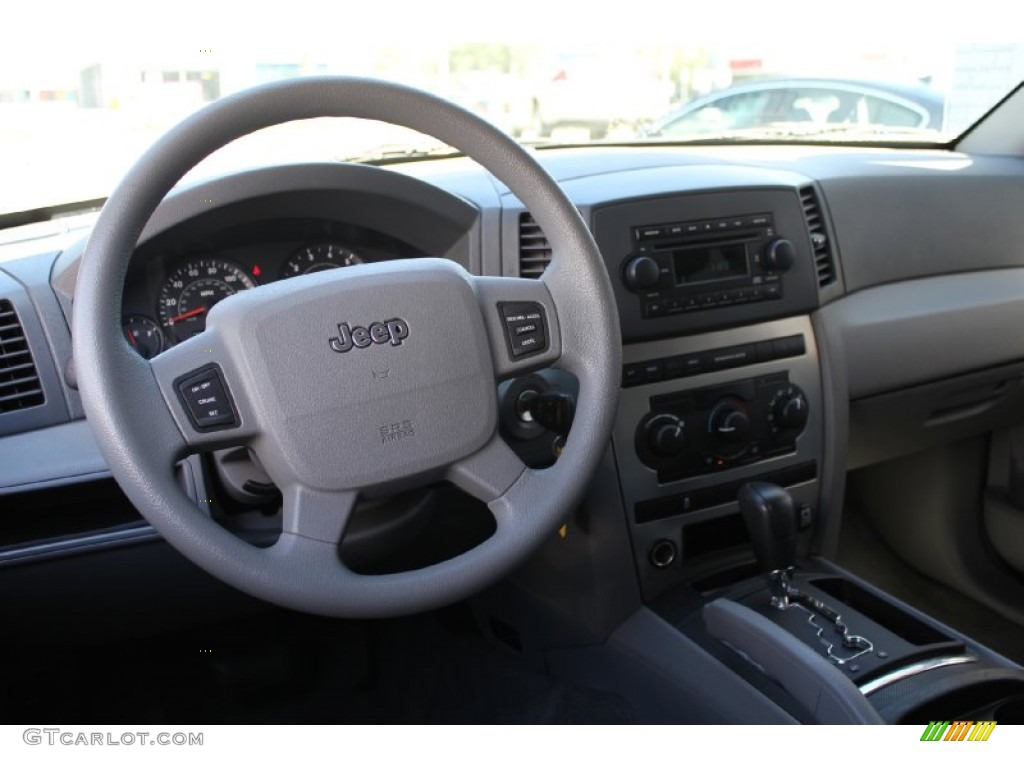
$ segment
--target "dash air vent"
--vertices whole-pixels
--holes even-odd
[[[45,398],[28,343],[22,327],[11,301],[0,298],[0,414],[11,412],[44,404]]]
[[[547,238],[532,216],[529,212],[524,212],[519,215],[519,275],[524,278],[539,278],[551,260],[551,249]]]
[[[820,205],[813,187],[808,186],[800,189],[801,203],[806,221],[813,250],[819,287],[824,287],[835,282],[836,278],[835,260],[831,244],[826,229]]]

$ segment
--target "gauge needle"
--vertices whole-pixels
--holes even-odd
[[[201,306],[184,313],[169,318],[168,322],[172,324],[201,314],[207,311],[206,306]]]
[[[132,346],[137,348],[138,344],[134,334],[129,331],[125,334],[132,345]]]

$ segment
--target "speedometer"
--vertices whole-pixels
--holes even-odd
[[[282,268],[281,273],[282,279],[340,267],[346,267],[364,263],[363,259],[351,249],[332,243],[322,243],[308,246],[301,248],[291,255]]]
[[[255,287],[255,281],[239,267],[227,261],[216,259],[204,259],[189,262],[172,273],[162,285],[158,299],[158,315],[167,337],[171,343],[181,342],[205,330],[207,312],[218,302],[239,291]]]

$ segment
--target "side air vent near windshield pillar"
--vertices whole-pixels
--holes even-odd
[[[551,248],[545,235],[530,213],[524,212],[519,215],[519,275],[524,278],[539,278],[551,260]]]
[[[827,233],[820,205],[814,187],[808,186],[800,189],[800,198],[812,245],[815,261],[817,277],[819,287],[825,287],[835,282],[836,278],[835,261],[831,243]]]
[[[22,326],[11,302],[6,299],[0,299],[0,414],[11,412],[44,404],[45,397],[32,355]]]

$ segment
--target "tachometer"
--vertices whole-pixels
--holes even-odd
[[[325,243],[312,245],[301,248],[291,255],[282,268],[281,273],[282,279],[340,267],[345,267],[364,263],[363,259],[352,250],[340,245],[332,243]]]
[[[203,331],[206,323],[206,315],[215,304],[239,291],[255,287],[255,281],[239,267],[227,261],[215,259],[203,259],[189,262],[171,274],[161,288],[158,299],[158,309],[159,319],[171,344],[183,341]]]

